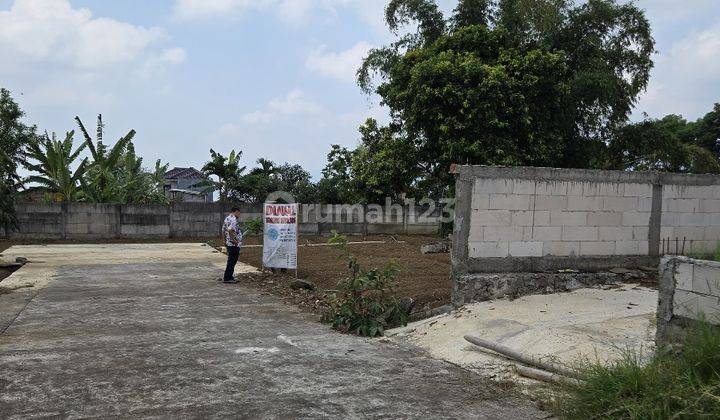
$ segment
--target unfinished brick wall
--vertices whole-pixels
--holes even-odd
[[[476,273],[511,272],[533,272],[569,268],[585,270],[600,270],[615,267],[657,266],[662,251],[680,252],[685,238],[685,251],[711,252],[720,240],[720,177],[715,175],[701,175],[525,167],[456,166],[456,204],[452,261],[454,276]],[[661,247],[672,242],[672,248]]]
[[[660,283],[656,340],[659,345],[681,341],[685,329],[691,326],[702,317],[711,324],[720,325],[720,263],[683,257],[669,257],[663,259],[660,266]]]
[[[672,253],[711,253],[715,251],[720,237],[720,186],[715,185],[703,186],[663,185],[662,195],[661,246],[666,251]]]
[[[543,181],[519,179],[477,178],[473,183],[468,256],[472,258],[514,257],[631,255],[647,254],[650,216],[652,207],[652,184],[561,181]]]

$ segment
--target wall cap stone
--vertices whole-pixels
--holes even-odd
[[[510,178],[543,181],[594,182],[605,183],[641,183],[657,185],[676,185],[699,186],[720,185],[720,175],[708,174],[685,174],[648,171],[640,171],[634,172],[615,170],[583,169],[569,168],[533,167],[516,166],[514,167],[502,166],[463,165],[455,165],[451,167],[451,172],[462,178]]]

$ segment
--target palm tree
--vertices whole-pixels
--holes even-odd
[[[102,116],[100,113],[97,120],[96,145],[85,128],[79,117],[74,117],[84,137],[86,145],[90,151],[93,160],[89,166],[86,175],[80,181],[87,199],[93,202],[119,202],[121,193],[120,188],[117,182],[116,169],[120,164],[126,150],[135,135],[135,130],[130,130],[125,136],[120,138],[117,143],[108,150],[107,146],[102,142],[104,126],[102,122]]]
[[[86,146],[82,145],[73,151],[73,143],[74,131],[69,131],[63,141],[57,140],[54,132],[51,139],[46,133],[28,144],[22,160],[23,165],[29,170],[37,173],[26,178],[25,183],[37,184],[26,189],[26,191],[43,191],[54,194],[55,201],[75,201],[79,196],[80,191],[79,184],[85,174],[88,164],[86,157],[74,171],[70,168]]]
[[[203,182],[198,186],[208,186],[211,191],[219,191],[220,201],[228,201],[230,193],[233,187],[241,177],[246,168],[245,166],[239,168],[239,159],[242,154],[242,151],[236,153],[233,149],[227,158],[210,148],[211,159],[203,166],[202,170],[208,178],[208,182]],[[213,175],[217,177],[217,182],[209,177]]]
[[[274,162],[270,160],[264,158],[260,158],[256,161],[259,167],[251,170],[251,174],[255,174],[264,175],[270,177],[275,174],[276,174],[277,170]]]

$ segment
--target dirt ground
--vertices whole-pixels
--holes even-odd
[[[352,242],[369,241],[382,241],[387,242],[382,244],[357,244],[349,245],[350,252],[357,257],[360,264],[367,268],[381,267],[391,258],[396,260],[401,267],[398,279],[399,285],[398,296],[413,298],[416,302],[415,310],[430,309],[450,303],[450,277],[451,271],[449,254],[421,254],[420,249],[421,245],[437,241],[438,237],[428,236],[351,236],[347,239]],[[308,247],[301,244],[327,243],[328,238],[320,236],[302,236],[298,250],[299,269],[297,277],[313,282],[321,290],[335,290],[338,282],[347,275],[347,263],[339,258],[340,253],[332,247],[322,246]],[[246,247],[241,250],[240,261],[256,266],[261,266],[262,247]],[[245,245],[261,244],[261,238],[253,237],[245,240]]]
[[[420,245],[434,242],[440,239],[435,236],[348,236],[350,242],[373,241],[382,241],[387,243],[379,244],[361,244],[349,245],[350,252],[354,254],[362,265],[368,268],[381,267],[392,257],[402,266],[398,277],[399,285],[398,293],[400,297],[410,297],[416,301],[414,311],[427,310],[450,303],[450,275],[451,271],[449,254],[432,254],[424,255],[420,253]],[[327,243],[328,236],[301,236],[299,250],[299,278],[311,281],[317,285],[319,294],[326,290],[336,289],[337,284],[347,273],[347,268],[338,251],[329,246],[307,247],[301,245],[308,244]],[[159,238],[146,240],[115,239],[92,241],[96,243],[159,243],[205,242],[218,246],[218,238]],[[240,260],[257,267],[261,267],[262,247],[246,247],[241,251]],[[278,277],[278,281],[271,283],[267,276],[255,279],[258,285],[276,294],[287,295],[288,291],[285,286],[282,291],[278,286],[287,283],[287,278]],[[0,252],[15,244],[37,244],[37,241],[0,241]],[[297,303],[305,303],[300,306],[312,306],[312,302],[307,302],[309,296],[289,296]],[[262,245],[262,237],[251,236],[246,238],[245,245]],[[88,241],[71,241],[51,240],[43,243],[49,244],[72,243],[82,243]],[[293,271],[283,277],[294,277]],[[307,308],[315,311],[319,308]]]

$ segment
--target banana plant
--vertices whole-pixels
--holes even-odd
[[[74,171],[71,169],[74,163],[85,148],[85,143],[73,150],[74,131],[69,131],[63,141],[57,140],[54,132],[51,137],[46,134],[36,138],[28,144],[22,159],[23,167],[38,174],[26,177],[24,181],[27,184],[35,184],[25,190],[26,192],[35,191],[42,191],[52,194],[55,201],[74,201],[80,196],[80,182],[84,176],[88,167],[88,158],[83,159]]]
[[[128,146],[136,134],[135,130],[131,130],[109,149],[103,142],[103,128],[102,115],[100,114],[97,119],[96,142],[91,138],[79,117],[74,117],[84,137],[86,145],[90,152],[92,159],[85,176],[80,181],[87,200],[93,202],[120,202],[122,192],[116,176],[116,169],[120,165]]]

